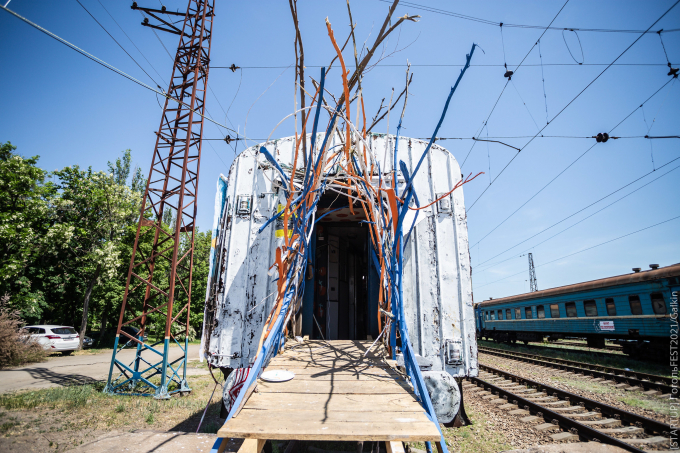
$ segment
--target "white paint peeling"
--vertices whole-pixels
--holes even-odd
[[[203,334],[207,355],[214,366],[235,368],[248,366],[258,344],[262,327],[274,301],[273,297],[266,298],[277,286],[268,274],[277,242],[273,222],[259,234],[258,229],[276,212],[277,203],[283,199],[276,186],[277,173],[260,153],[259,145],[243,151],[235,160],[229,172],[226,202],[223,207],[225,220],[214,244],[220,248],[212,265],[219,267],[218,280],[209,284],[214,289],[215,303],[206,303],[206,327]],[[436,204],[419,212],[417,221],[404,252],[404,306],[413,345],[418,354],[432,362],[432,371],[445,371],[455,377],[477,376],[477,352],[470,272],[466,216],[462,187],[450,195],[450,212],[439,212]],[[422,207],[451,189],[461,179],[460,168],[453,155],[440,146],[434,145],[414,181],[414,187]],[[398,160],[403,160],[411,173],[427,145],[425,141],[401,137],[399,141]],[[292,167],[294,152],[293,136],[264,144],[282,166]],[[446,364],[446,343],[454,339],[462,343],[462,363],[453,365]],[[369,142],[379,160],[384,159],[385,135],[374,135]],[[238,195],[251,196],[251,215],[236,215]],[[390,136],[383,175],[392,171],[394,136]],[[404,225],[404,235],[408,234],[415,212]],[[297,168],[304,169],[302,160],[299,156]]]

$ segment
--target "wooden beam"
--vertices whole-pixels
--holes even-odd
[[[389,442],[385,442],[386,446],[386,452],[389,453],[405,453],[404,447],[402,442],[392,441],[387,441]]]
[[[266,441],[267,440],[261,439],[244,439],[244,441],[240,448],[239,447],[238,453],[260,453],[262,450]],[[226,445],[226,441],[222,443]]]

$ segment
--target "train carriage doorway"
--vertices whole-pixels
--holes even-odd
[[[361,207],[355,207],[353,215],[348,207],[332,212],[345,197],[336,197],[334,193],[329,199],[323,196],[316,217],[329,213],[317,223],[314,232],[314,245],[312,265],[313,273],[313,281],[307,280],[303,304],[303,334],[315,339],[340,340],[364,340],[377,337],[377,308],[378,290],[377,285],[379,276],[370,260],[371,246],[368,227]]]

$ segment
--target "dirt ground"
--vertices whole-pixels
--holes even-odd
[[[123,396],[112,396],[101,393],[106,382],[83,377],[82,382],[72,381],[69,386],[7,393],[0,395],[0,452],[56,452],[67,451],[113,432],[132,432],[143,430],[195,433],[204,411],[214,389],[214,394],[200,429],[200,433],[215,434],[223,422],[219,418],[221,394],[221,386],[216,386],[205,365],[195,361],[189,363],[188,370],[191,393],[185,397],[176,396],[163,402],[147,397]]]

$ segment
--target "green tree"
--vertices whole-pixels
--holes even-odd
[[[68,266],[73,273],[79,275],[81,281],[86,283],[82,302],[81,345],[87,327],[89,303],[95,285],[100,281],[100,277],[111,279],[116,276],[116,271],[120,265],[121,241],[125,235],[127,226],[134,222],[138,214],[140,197],[124,184],[117,183],[126,175],[114,172],[108,173],[81,170],[78,166],[64,168],[53,173],[59,179],[58,186],[61,195],[56,204],[59,222],[68,226],[66,246],[69,252]]]
[[[9,295],[8,305],[11,309],[20,311],[24,319],[39,320],[47,305],[44,285],[53,281],[50,265],[60,242],[68,232],[63,226],[55,222],[52,206],[56,197],[56,188],[52,183],[46,180],[48,173],[37,167],[38,156],[26,158],[15,153],[16,147],[9,142],[0,145],[0,295]],[[42,266],[35,265],[42,262]]]

